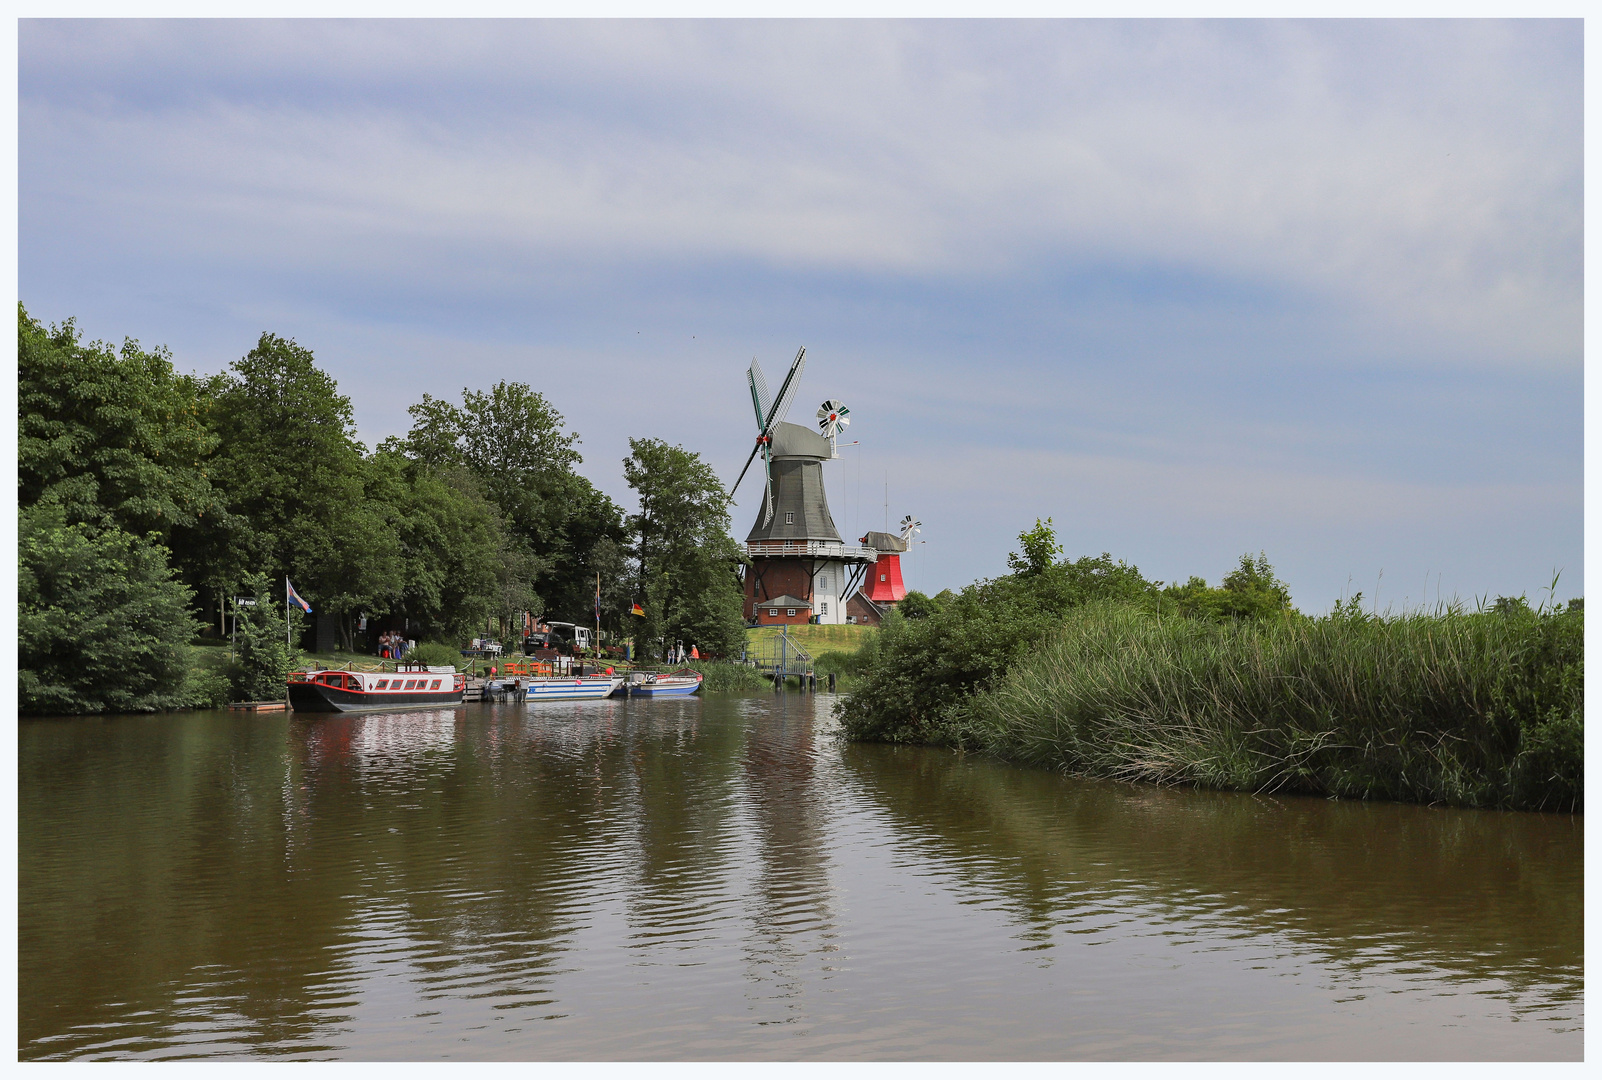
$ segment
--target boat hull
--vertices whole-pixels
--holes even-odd
[[[432,691],[370,692],[344,689],[313,682],[293,682],[288,685],[289,706],[296,712],[323,713],[386,711],[410,709],[452,707],[463,703],[463,690],[455,688]]]
[[[516,680],[515,687],[522,695],[525,703],[540,701],[592,700],[608,698],[622,686],[623,678],[615,676],[589,676],[576,678],[538,677]],[[509,688],[515,684],[508,683]]]
[[[676,677],[663,677],[651,682],[635,682],[629,684],[627,692],[632,697],[689,697],[700,691],[702,683],[700,678]]]

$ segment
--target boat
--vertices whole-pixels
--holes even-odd
[[[486,683],[484,690],[485,699],[504,698],[522,702],[557,700],[591,700],[608,698],[624,685],[623,677],[614,675],[567,676],[521,676],[499,679]]]
[[[375,672],[320,670],[291,673],[288,677],[288,696],[291,709],[300,712],[344,712],[458,706],[463,700],[467,677],[451,666],[440,667],[400,664],[396,670]]]
[[[680,697],[693,695],[701,689],[703,678],[701,673],[688,669],[682,669],[668,674],[661,674],[649,672],[633,672],[625,689],[628,696],[647,697]]]

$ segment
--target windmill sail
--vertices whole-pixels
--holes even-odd
[[[780,422],[794,397],[799,374],[804,366],[805,350],[804,345],[799,351],[780,389],[778,400],[770,405],[765,378],[755,357],[748,371],[748,379],[759,430],[756,445],[729,492],[732,497],[758,453],[764,453],[767,493],[765,497],[764,523],[772,514],[771,430]]]
[[[783,421],[790,405],[793,401],[798,387],[798,379],[804,367],[806,348],[802,346],[795,359],[769,415],[768,428]]]
[[[771,413],[772,400],[761,368],[756,358],[753,358],[748,374],[748,382],[750,386],[759,432],[766,430],[767,419]]]

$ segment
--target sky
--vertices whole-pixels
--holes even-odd
[[[364,442],[407,432],[409,404],[514,380],[543,392],[581,436],[582,472],[626,508],[634,505],[620,468],[631,437],[661,437],[700,454],[732,484],[757,434],[743,372],[758,356],[774,389],[799,346],[809,357],[791,419],[805,424],[826,397],[846,402],[853,422],[825,479],[836,522],[848,540],[912,513],[925,524],[905,567],[910,587],[932,592],[1003,572],[1020,532],[1049,516],[1069,557],[1109,552],[1158,580],[1221,579],[1245,553],[1264,552],[1305,612],[1360,591],[1382,610],[1509,595],[1583,595],[1583,36],[1580,21],[581,21],[21,21],[18,34],[18,291],[31,315],[50,324],[73,317],[87,337],[168,346],[180,370],[222,371],[268,330],[308,346],[351,398]],[[738,491],[732,531],[743,539],[762,501],[751,477]]]

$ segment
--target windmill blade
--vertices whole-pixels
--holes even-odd
[[[754,357],[747,374],[759,431],[765,431],[768,417],[771,413],[772,401],[763,372],[757,359]]]
[[[729,497],[732,499],[735,492],[758,452],[762,447],[760,441],[754,448],[746,463],[734,484],[729,490]]]
[[[806,349],[801,347],[783,384],[769,414],[768,429],[783,421],[798,388],[798,378],[804,366]]]
[[[765,442],[762,446],[763,451],[766,479],[764,490],[764,509],[762,525],[766,526],[772,519],[774,515],[773,484],[771,462],[771,442]]]

